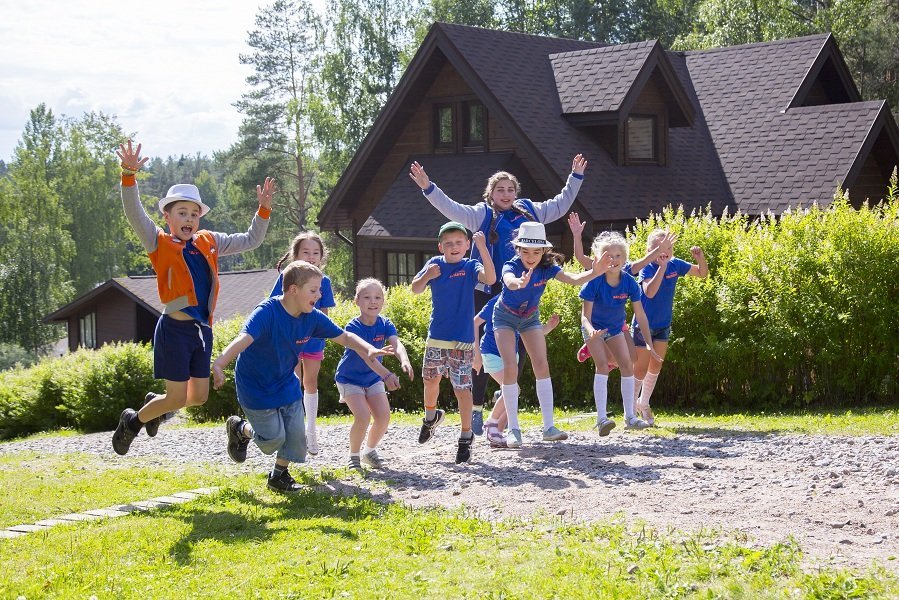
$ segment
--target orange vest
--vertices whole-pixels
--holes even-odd
[[[148,255],[157,276],[157,286],[160,299],[166,306],[167,313],[198,304],[192,278],[183,254],[185,242],[161,230],[157,233],[157,249]],[[208,306],[209,310],[209,321],[211,326],[219,288],[216,240],[208,230],[200,230],[194,236],[193,243],[205,258],[210,270],[212,280]]]

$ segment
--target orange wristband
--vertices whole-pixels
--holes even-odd
[[[261,218],[265,219],[269,219],[271,214],[271,208],[267,208],[260,205],[258,208],[257,213]]]
[[[134,174],[127,174],[123,173],[121,177],[121,185],[125,187],[130,187],[136,185],[136,179]]]

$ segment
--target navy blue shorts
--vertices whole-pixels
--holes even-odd
[[[191,378],[209,378],[210,368],[213,336],[211,328],[196,321],[180,321],[163,314],[157,322],[154,334],[154,378],[180,382],[187,381]]]
[[[663,341],[667,342],[669,340],[671,331],[671,326],[655,329],[650,331],[653,342],[658,341]],[[632,329],[634,343],[636,347],[646,347],[646,342],[638,326],[634,326]]]

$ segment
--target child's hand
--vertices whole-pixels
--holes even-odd
[[[699,261],[704,255],[703,250],[697,246],[693,246],[690,250],[692,256],[694,260]]]
[[[605,251],[598,257],[593,257],[592,270],[594,275],[598,276],[607,272],[612,266],[613,261],[609,253]]]
[[[481,252],[482,256],[487,253],[486,238],[482,231],[476,231],[472,236],[472,240],[474,244]]]
[[[439,265],[435,263],[432,263],[425,272],[425,276],[428,280],[432,280],[437,278],[441,276],[441,271]]]
[[[214,361],[212,365],[213,382],[213,386],[216,390],[220,389],[223,384],[225,379],[222,365],[220,365],[218,361]]]
[[[259,205],[267,209],[271,209],[273,195],[278,191],[273,178],[267,177],[266,178],[262,186],[258,185],[256,187],[257,197]]]
[[[408,361],[401,363],[401,367],[403,371],[411,381],[414,380],[414,371],[412,365]]]
[[[560,324],[561,318],[557,313],[553,313],[548,319],[544,327],[544,335],[549,333],[553,330]]]
[[[483,366],[483,359],[481,354],[479,351],[475,351],[472,360],[472,369],[474,373],[480,373]]]
[[[388,391],[395,391],[401,388],[399,377],[394,373],[390,372],[383,380]]]
[[[604,328],[599,330],[594,329],[593,331],[589,333],[589,339],[591,340],[601,336],[608,332],[608,328]]]
[[[525,287],[529,284],[531,277],[533,273],[533,269],[528,269],[521,277],[517,279],[518,285],[517,289],[521,289]]]
[[[570,229],[572,233],[576,236],[582,235],[585,228],[586,222],[581,222],[578,214],[579,213],[573,212],[568,215],[568,224]]]
[[[655,351],[653,346],[651,342],[647,344],[647,349],[649,350],[651,357],[661,363],[665,360]]]
[[[430,180],[423,167],[415,160],[410,167],[410,178],[423,190],[427,189],[430,185]]]
[[[126,145],[121,143],[116,153],[120,160],[122,168],[127,170],[136,172],[142,168],[142,167],[150,158],[140,158],[141,144],[138,144],[136,149],[133,149],[131,140],[129,139]]]
[[[578,154],[573,158],[572,168],[572,172],[577,173],[575,174],[583,175],[587,165],[587,161],[582,154]]]

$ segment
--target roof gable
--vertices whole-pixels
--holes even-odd
[[[671,125],[675,127],[693,125],[694,113],[687,95],[661,45],[655,40],[597,48],[549,55],[562,109],[574,124],[597,125],[620,122],[629,112],[649,80],[655,77],[669,106]]]
[[[790,108],[815,105],[844,103],[861,101],[861,96],[832,35],[827,34],[822,47],[796,91],[788,106]]]

